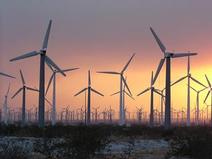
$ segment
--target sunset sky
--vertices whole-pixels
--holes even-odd
[[[119,107],[119,96],[111,96],[109,95],[119,90],[119,77],[101,74],[97,74],[96,71],[120,71],[132,55],[133,53],[137,53],[125,74],[130,88],[136,100],[134,101],[126,97],[126,106],[131,111],[136,111],[136,106],[143,105],[146,110],[149,110],[149,104],[150,94],[149,92],[139,97],[136,95],[150,85],[150,81],[151,71],[156,71],[159,61],[163,56],[149,29],[151,25],[159,36],[169,51],[184,52],[190,51],[199,53],[197,56],[191,58],[191,72],[194,77],[206,85],[206,81],[204,75],[206,73],[212,83],[212,0],[206,0],[108,0],[18,0],[14,1],[10,0],[0,0],[0,71],[12,74],[17,78],[16,80],[0,77],[0,99],[2,105],[9,81],[11,82],[11,89],[10,96],[15,93],[17,89],[21,87],[21,82],[19,72],[19,68],[23,71],[27,85],[38,88],[39,70],[39,57],[34,57],[10,63],[9,59],[27,52],[40,49],[49,20],[52,19],[53,23],[49,41],[49,45],[47,53],[61,68],[79,67],[81,69],[68,73],[66,78],[58,74],[57,79],[57,106],[61,108],[71,104],[72,109],[78,108],[84,105],[84,93],[77,97],[72,97],[75,93],[87,86],[87,70],[91,70],[92,86],[97,90],[103,93],[106,97],[102,97],[92,94],[92,107],[96,107],[100,106],[102,110],[110,106],[117,111]],[[185,81],[172,88],[172,105],[176,108],[186,107],[187,86]],[[187,63],[187,58],[181,58],[172,60],[172,82],[186,75]],[[27,95],[27,107],[30,108],[34,105],[38,106],[38,94],[29,92]],[[21,94],[14,99],[9,101],[10,108],[21,107]],[[163,88],[165,83],[164,79],[165,66],[158,79],[155,86],[158,88]],[[191,90],[191,105],[193,109],[195,105],[196,93]],[[206,107],[203,103],[206,94],[206,90],[201,96],[200,104],[202,109]],[[158,95],[155,95],[155,107],[159,109],[160,101]],[[52,72],[46,66],[46,84]],[[51,88],[47,98],[51,101],[52,93]],[[202,88],[192,82],[191,85],[198,89]],[[210,103],[209,97],[207,103]]]

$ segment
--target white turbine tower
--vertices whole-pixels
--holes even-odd
[[[52,72],[52,76],[51,76],[49,81],[48,84],[46,91],[46,95],[47,94],[50,86],[53,81],[53,89],[52,94],[53,92],[52,97],[52,106],[51,117],[51,121],[52,125],[55,125],[56,123],[56,79],[57,73],[61,73],[58,70],[54,69],[50,66],[49,66]],[[80,68],[72,68],[70,69],[66,69],[62,70],[63,73],[72,71]]]
[[[126,95],[132,99],[135,100],[132,95],[128,93],[125,89],[125,85],[124,84],[123,89],[122,94],[123,92],[122,98],[123,110],[125,110],[125,95]],[[120,94],[120,91],[116,92],[110,95],[113,96],[117,94]],[[126,124],[126,119],[124,114],[123,119],[124,120],[123,123]],[[125,79],[126,83],[127,83],[126,77]]]
[[[124,73],[128,67],[130,63],[135,55],[134,53],[132,56],[124,67],[121,72],[107,71],[101,71],[96,73],[112,74],[115,75],[119,75],[120,77],[120,100],[119,98],[120,102],[120,106],[119,110],[120,108],[119,117],[119,125],[124,125],[124,115],[123,100],[123,82],[126,87],[131,96],[132,96],[132,94],[124,78]]]
[[[158,90],[157,88],[158,93],[159,91],[163,96],[162,95],[160,101],[161,113],[161,122],[163,126],[164,120],[164,104],[165,98],[164,94],[165,88],[161,89],[163,90]]]
[[[8,123],[8,96],[10,89],[10,82],[6,93],[5,96],[3,107],[2,112],[2,119],[3,123],[7,125]]]
[[[200,90],[197,90],[191,86],[190,87],[191,89],[196,92],[196,121],[197,123],[195,124],[199,125],[199,94],[206,89],[208,88],[204,88]]]
[[[45,36],[43,42],[42,48],[38,51],[33,51],[17,57],[10,60],[10,61],[14,61],[23,59],[35,56],[40,55],[40,72],[39,89],[39,126],[43,128],[45,125],[45,62],[47,63],[55,69],[61,73],[65,76],[65,75],[62,71],[53,61],[53,60],[46,55],[47,51],[48,41],[50,33],[51,28],[52,20],[50,20],[49,23]]]
[[[156,93],[163,97],[164,97],[164,95],[158,91],[158,90],[154,88],[153,83],[153,71],[151,75],[150,87],[146,89],[137,95],[138,96],[139,96],[145,93],[150,90],[151,91],[150,102],[150,116],[149,120],[150,118],[149,124],[150,122],[150,127],[153,127],[154,125],[154,93]]]
[[[22,91],[22,125],[25,125],[26,121],[26,92],[27,90],[39,92],[37,91],[39,90],[26,86],[26,83],[22,72],[20,69],[20,74],[22,83],[22,87],[19,89],[17,91],[11,98],[13,99],[17,95]]]
[[[91,119],[90,121],[91,109],[91,92],[93,92],[101,96],[105,96],[91,87],[91,83],[90,70],[88,72],[88,87],[85,88],[80,91],[73,96],[77,96],[83,92],[87,91],[87,111],[86,124],[88,124],[89,126]]]
[[[166,129],[169,129],[171,126],[171,89],[170,85],[171,77],[171,58],[177,58],[190,56],[197,55],[197,53],[178,53],[168,52],[167,53],[166,48],[160,40],[152,28],[150,26],[150,29],[156,41],[164,55],[164,58],[161,59],[156,72],[155,76],[153,80],[153,84],[154,84],[157,78],[164,63],[166,60],[166,82],[165,86],[166,90],[165,95],[165,122],[164,124]]]

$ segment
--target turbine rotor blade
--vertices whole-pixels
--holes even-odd
[[[178,83],[188,77],[189,76],[185,76],[179,79],[170,85],[172,86]]]
[[[90,70],[88,72],[88,84],[90,87],[91,83]]]
[[[122,74],[121,73],[122,82],[123,80],[124,84],[126,87],[131,96],[132,96],[132,94],[129,88],[127,83]]]
[[[137,95],[138,96],[139,96],[150,90],[151,88],[150,87],[146,89]]]
[[[26,87],[28,90],[39,92],[39,90],[34,88]]]
[[[163,91],[155,88],[154,90],[159,91],[157,92],[161,92]]]
[[[47,94],[50,86],[52,82],[53,78],[55,75],[55,73],[53,72],[51,77],[50,78],[46,89],[46,93],[44,94]]]
[[[204,88],[198,91],[201,92],[207,89],[207,87]]]
[[[79,69],[81,68],[72,68],[70,69],[65,69],[61,71],[65,72],[63,73],[68,72]],[[58,71],[57,70],[57,72],[58,72]]]
[[[0,72],[0,75],[8,77],[13,78],[15,79],[16,78],[12,76],[5,73]]]
[[[53,71],[51,72],[55,72],[55,71],[52,67],[48,62],[46,62],[47,66]]]
[[[153,86],[160,72],[165,61],[165,58],[164,58],[162,59],[161,59],[156,72],[155,75],[154,79],[153,80]]]
[[[209,90],[205,98],[204,103],[205,103],[208,97],[211,92]]]
[[[84,88],[84,89],[75,94],[74,96],[78,96],[78,95],[87,90],[87,88]]]
[[[202,87],[207,87],[200,82],[191,76],[190,78],[195,82],[198,83],[198,84],[204,86]]]
[[[127,94],[127,96],[134,100],[135,100],[129,93],[124,90],[123,92]]]
[[[52,61],[54,60],[51,60],[47,55],[45,58],[47,63],[48,63],[53,67],[59,72],[63,75],[66,76],[65,72],[64,74],[63,71]]]
[[[135,55],[135,52],[124,67],[122,71],[120,72],[122,73],[127,69],[130,63]]]
[[[48,26],[44,39],[43,43],[42,50],[46,50],[48,45],[48,41],[50,33],[52,22],[52,20],[50,20]]]
[[[107,71],[98,71],[97,73],[110,74],[115,74],[119,75],[120,73],[119,72]]]
[[[198,92],[196,89],[191,86],[189,86],[193,91]],[[205,89],[205,88],[204,87],[204,89]]]
[[[24,85],[26,84],[24,78],[22,71],[20,69],[20,73],[23,86]]]
[[[51,107],[52,105],[52,104],[46,97],[45,100]]]
[[[211,84],[207,76],[208,75],[205,75],[206,81],[207,79],[208,84],[210,87],[211,89]]]
[[[10,84],[9,82],[8,89],[6,95],[8,96],[10,89]]]
[[[153,81],[154,75],[152,70],[151,77],[151,83],[150,88],[153,84]]]
[[[165,97],[163,94],[154,89],[153,91],[163,97]]]
[[[32,52],[27,53],[19,56],[12,59],[10,59],[10,62],[23,59],[35,56],[40,54],[40,53],[36,51],[32,51]]]
[[[91,88],[91,92],[92,91],[96,93],[101,96],[105,96],[103,94],[95,90],[96,89]]]
[[[172,58],[185,57],[197,55],[197,53],[173,53],[171,56]]]
[[[150,27],[150,29],[152,33],[160,48],[163,53],[165,53],[166,49],[166,48],[161,41],[153,29]]]
[[[18,94],[22,91],[23,88],[21,88],[10,98],[12,99]]]
[[[116,92],[110,95],[111,96],[113,96],[120,93],[120,91],[119,91],[117,92]]]

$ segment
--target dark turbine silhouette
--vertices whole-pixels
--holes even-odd
[[[87,91],[87,111],[86,124],[90,124],[91,107],[91,92],[93,92],[101,96],[105,96],[103,94],[97,91],[91,87],[91,83],[90,70],[88,72],[88,87],[85,88],[80,91],[76,94],[73,96],[78,96],[80,94],[85,91]]]
[[[39,89],[39,125],[40,127],[44,127],[45,125],[45,61],[49,65],[56,69],[57,70],[62,74],[65,76],[65,75],[62,71],[55,63],[55,62],[46,55],[47,51],[48,41],[50,33],[52,22],[52,20],[50,20],[49,23],[44,39],[42,47],[39,51],[33,51],[17,57],[10,60],[10,61],[14,61],[23,59],[28,58],[34,56],[40,55],[40,72]]]

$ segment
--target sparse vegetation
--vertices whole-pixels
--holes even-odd
[[[109,140],[110,133],[107,133],[111,131],[105,131],[107,130],[103,127],[98,127],[94,126],[90,127],[83,126],[79,126],[72,132],[73,133],[66,136],[65,137],[65,142],[59,147],[62,147],[64,151],[64,158],[81,159],[86,159],[93,158],[93,157],[95,154],[95,152],[100,150],[105,147]]]
[[[208,127],[192,127],[194,128],[190,128],[178,129],[175,131],[173,136],[171,140],[171,148],[167,155],[167,158],[171,156],[187,156],[192,158],[193,159],[212,159],[212,129]]]
[[[208,159],[212,158],[212,127],[192,127],[188,128],[184,127],[174,128],[170,130],[166,130],[161,127],[152,128],[146,127],[148,126],[133,125],[129,127],[125,126],[101,125],[95,125],[87,126],[83,125],[73,126],[68,126],[58,125],[54,127],[50,126],[46,126],[44,129],[34,126],[21,127],[17,125],[10,125],[8,126],[0,126],[0,136],[33,137],[41,139],[41,141],[35,150],[35,152],[42,154],[50,159],[64,158],[65,159],[73,158],[71,159],[83,159],[98,158],[96,153],[105,148],[105,147],[111,140],[125,138],[129,143],[129,147],[123,150],[123,154],[120,154],[119,158],[132,158],[133,156],[134,139],[142,138],[143,139],[162,139],[166,140],[170,142],[170,149],[166,157],[169,158],[172,156],[188,156],[195,159]],[[13,158],[21,158],[14,155],[20,155],[22,159],[24,159],[26,156],[25,152],[20,148],[12,148],[4,144],[1,149],[5,151],[0,151],[0,158],[11,159],[7,157],[13,156]],[[59,138],[64,141],[52,144],[52,139],[56,139]],[[56,148],[60,155],[52,155]],[[118,158],[112,155],[103,158]]]
[[[102,130],[102,132],[106,131],[108,133],[114,136],[139,136],[155,138],[161,138],[161,136],[163,136],[166,131],[161,127],[159,127],[151,128],[147,126],[137,125],[133,125],[129,127],[123,126],[111,125],[107,125],[101,124],[99,125],[95,125],[87,126],[83,125],[71,126],[57,125],[53,127],[51,126],[47,126],[43,129],[42,129],[37,126],[33,125],[24,127],[20,127],[19,125],[10,125],[6,126],[4,125],[0,125],[0,136],[8,136],[29,137],[42,137],[44,136],[49,138],[56,137],[62,137],[67,136],[75,132],[79,127],[83,127],[89,129],[94,129],[92,130],[98,129]]]
[[[15,146],[12,147],[8,144],[4,144],[0,145],[1,148],[0,153],[0,159],[27,159],[28,157],[26,153],[21,147]]]

